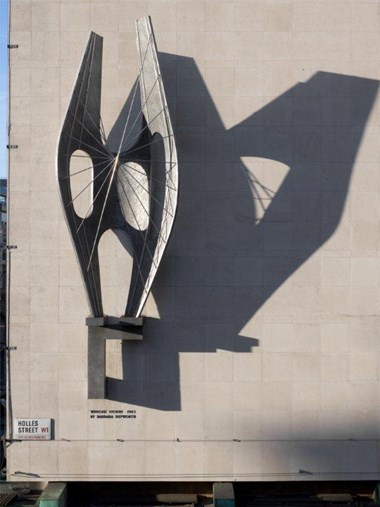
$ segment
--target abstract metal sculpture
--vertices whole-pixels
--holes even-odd
[[[128,114],[117,146],[111,148],[107,142],[100,114],[102,62],[102,37],[94,33],[90,35],[62,128],[58,145],[57,162],[58,181],[64,212],[78,259],[93,318],[104,317],[100,277],[98,247],[101,236],[109,229],[128,237],[133,249],[133,266],[125,313],[126,317],[139,317],[147,298],[170,235],[177,207],[178,173],[176,148],[163,85],[152,27],[149,16],[136,21],[139,75],[134,88]],[[77,149],[87,153],[92,161],[91,166],[76,172],[70,171],[70,165]],[[76,200],[89,188],[92,192],[91,206],[82,218],[75,211]],[[72,190],[72,180],[85,171],[92,171],[91,181],[74,196]]]

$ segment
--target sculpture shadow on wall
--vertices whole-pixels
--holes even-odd
[[[230,129],[226,129],[193,59],[160,53],[160,57],[169,105],[175,128],[180,169],[180,198],[174,231],[153,286],[153,294],[161,319],[145,318],[145,339],[140,343],[124,343],[122,351],[123,379],[107,378],[107,399],[163,410],[181,410],[181,368],[186,368],[186,381],[196,383],[214,379],[206,374],[203,359],[204,352],[215,353],[218,349],[255,354],[253,347],[258,345],[254,328],[245,337],[243,329],[256,313],[301,265],[334,234],[342,217],[353,168],[363,134],[378,88],[379,81],[318,71],[306,83],[299,83]],[[276,189],[270,188],[261,178],[267,167],[280,181]],[[275,161],[272,167],[264,165],[257,175],[253,161]],[[188,353],[180,367],[180,353]]]

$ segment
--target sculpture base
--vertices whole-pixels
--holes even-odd
[[[94,318],[90,317],[85,320],[88,327],[88,399],[106,399],[106,339],[129,340],[142,340],[143,336],[143,318],[137,318],[121,317],[121,318],[105,316],[104,317]]]
[[[124,317],[103,316],[101,317],[86,317],[86,325],[89,327],[95,327],[93,326],[103,327],[111,329],[118,327],[123,330],[136,329],[143,326],[143,317],[136,318],[132,317]]]

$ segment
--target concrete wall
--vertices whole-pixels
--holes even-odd
[[[380,204],[380,137],[378,92],[380,41],[379,4],[375,1],[254,0],[54,1],[11,0],[11,43],[20,47],[10,50],[10,90],[11,142],[19,147],[10,151],[10,243],[19,247],[12,255],[10,337],[17,350],[12,353],[12,404],[14,417],[54,418],[55,441],[14,443],[8,449],[8,478],[17,480],[16,470],[54,480],[203,480],[291,480],[374,479],[379,474]],[[104,36],[102,112],[106,130],[111,130],[137,76],[134,19],[147,14],[152,15],[178,147],[181,187],[178,215],[171,241],[144,313],[146,321],[144,343],[110,344],[107,351],[108,400],[87,400],[87,307],[84,290],[60,206],[55,177],[55,150],[60,126],[90,29]],[[122,312],[126,299],[125,281],[116,268],[123,254],[111,236],[102,245],[107,313]],[[136,419],[91,419],[91,410],[136,410]]]

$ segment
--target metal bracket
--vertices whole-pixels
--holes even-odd
[[[88,330],[88,399],[106,399],[106,340],[119,340],[123,342],[130,341],[141,341],[143,338],[143,319],[139,318],[115,317],[106,316],[96,318],[90,317],[86,319],[86,323]]]
[[[8,144],[7,147],[7,149],[18,149],[18,145],[16,145]]]
[[[20,46],[17,44],[9,44],[7,45],[8,49],[16,49]]]
[[[3,349],[3,350],[10,351],[17,350],[17,346],[5,346]]]
[[[17,245],[8,245],[6,246],[7,250],[10,250],[17,249]]]
[[[90,317],[86,318],[86,325],[89,327],[101,327],[107,329],[107,331],[104,336],[105,339],[109,338],[110,339],[114,338],[121,339],[131,339],[142,340],[143,318],[121,317],[104,316],[102,317]],[[119,331],[119,335],[113,335],[111,331]]]

